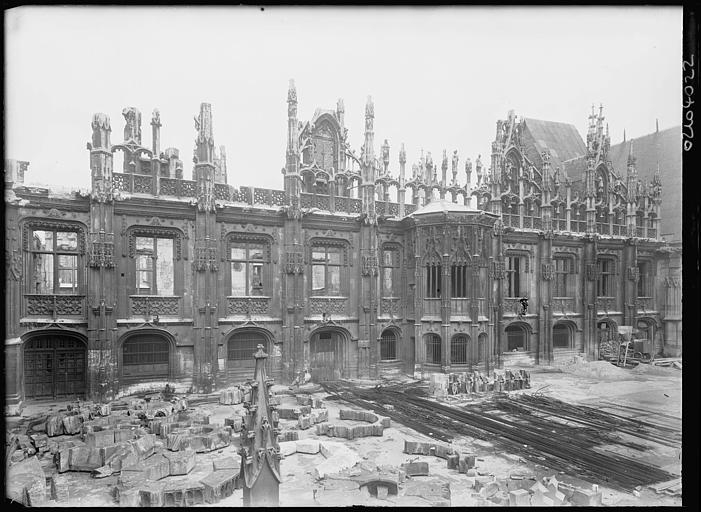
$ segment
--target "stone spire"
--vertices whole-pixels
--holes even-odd
[[[368,95],[365,112],[365,137],[364,146],[365,150],[364,155],[364,163],[371,166],[374,162],[374,105],[371,96]]]
[[[388,168],[390,161],[390,147],[387,139],[385,139],[381,149],[382,149],[382,158],[383,170],[383,174],[387,175]]]
[[[199,116],[194,119],[197,132],[197,136],[195,140],[195,147],[193,160],[195,165],[194,174],[198,189],[198,209],[201,211],[207,211],[211,212],[215,211],[215,198],[214,193],[215,171],[214,138],[213,138],[212,115],[211,104],[207,103],[201,103]]]
[[[152,113],[151,125],[152,129],[152,150],[154,158],[159,158],[160,152],[160,129],[162,125],[160,119],[159,109],[155,108]]]
[[[268,356],[263,349],[263,345],[259,344],[254,355],[255,361],[254,379],[251,383],[251,402],[243,402],[246,410],[240,436],[240,446],[241,464],[240,477],[243,481],[243,506],[274,507],[279,506],[280,461],[281,456],[277,438],[280,431],[273,420],[272,408],[269,402],[269,390],[274,381],[266,376],[265,362]]]
[[[405,214],[405,176],[406,154],[405,150],[404,143],[402,143],[399,153],[399,162],[400,166],[399,183],[398,193],[399,211],[399,217],[403,218]]]
[[[344,125],[344,114],[345,110],[344,106],[344,102],[342,98],[339,98],[337,102],[336,115],[340,125],[342,128]]]
[[[113,155],[110,140],[111,129],[109,116],[102,113],[97,113],[93,115],[91,126],[92,128],[92,140],[87,144],[87,148],[90,152],[91,179],[92,186],[92,198],[100,202],[110,202],[113,198]]]
[[[368,95],[365,112],[365,134],[364,151],[362,157],[362,170],[361,179],[363,212],[364,222],[367,224],[376,224],[377,219],[375,207],[375,180],[377,163],[374,154],[374,105],[370,96]]]
[[[214,153],[214,144],[212,124],[212,113],[211,104],[207,103],[201,103],[199,116],[195,118],[195,127],[197,131],[197,137],[195,141],[195,163],[213,163]]]

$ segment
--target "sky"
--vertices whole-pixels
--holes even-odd
[[[423,148],[440,162],[443,149],[460,153],[460,182],[464,183],[463,160],[480,155],[487,166],[498,119],[506,119],[509,109],[521,116],[574,124],[584,138],[592,103],[603,104],[613,145],[621,140],[654,132],[656,119],[661,129],[681,125],[682,8],[678,7],[567,7],[511,8],[489,7],[398,8],[168,7],[54,7],[24,6],[5,11],[5,157],[30,161],[26,183],[87,189],[90,183],[88,143],[93,113],[104,112],[111,118],[113,145],[123,140],[123,107],[134,106],[142,112],[142,145],[151,147],[150,113],[158,107],[161,118],[161,149],[177,147],[184,164],[184,177],[190,179],[195,135],[194,120],[201,102],[212,103],[214,144],[226,146],[229,184],[281,189],[287,137],[287,88],[290,77],[297,83],[299,121],[310,120],[316,108],[335,109],[338,98],[344,99],[349,141],[358,154],[363,141],[366,96],[372,96],[375,108],[375,154],[386,138],[391,148],[390,174],[397,175],[400,143],[405,143],[408,177]],[[115,171],[121,170],[121,153],[116,154]]]

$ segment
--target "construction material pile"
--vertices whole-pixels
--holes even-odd
[[[499,372],[495,372],[490,375],[478,371],[455,373],[432,373],[429,382],[429,395],[438,398],[444,398],[449,395],[468,395],[499,392],[506,392],[530,388],[530,373],[522,369],[514,370],[505,369]]]

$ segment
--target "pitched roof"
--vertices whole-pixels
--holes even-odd
[[[621,176],[625,176],[627,171],[627,161],[632,141],[633,147],[633,155],[636,159],[636,168],[639,178],[646,184],[651,181],[659,163],[660,172],[662,183],[661,224],[660,228],[662,236],[669,241],[681,239],[682,165],[682,144],[681,125],[667,129],[658,131],[611,146],[608,156],[612,163],[615,172]]]
[[[440,199],[438,200],[434,200],[409,214],[406,216],[414,216],[440,212],[471,213],[478,213],[481,211],[472,208],[463,204],[455,203],[445,199]]]
[[[551,166],[556,167],[561,167],[562,162],[586,155],[586,146],[580,134],[574,125],[566,123],[547,121],[528,118],[523,118],[526,128],[523,135],[525,139],[527,157],[540,167],[542,164],[540,155],[546,148],[550,150],[551,158]]]

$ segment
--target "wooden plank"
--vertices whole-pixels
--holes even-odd
[[[671,488],[678,485],[679,487],[681,484],[681,478],[676,478],[671,480],[651,485],[649,487],[659,494],[667,489]]]

